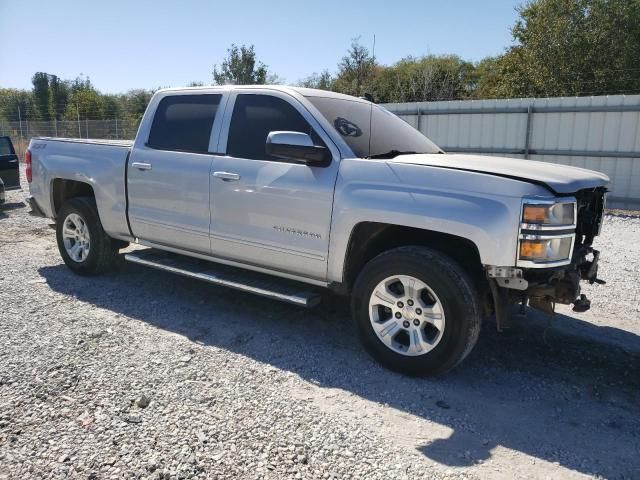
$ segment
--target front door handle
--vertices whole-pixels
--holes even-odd
[[[215,177],[220,178],[225,181],[235,181],[240,180],[240,175],[236,173],[230,172],[217,171],[213,173],[214,178]]]
[[[19,161],[16,159],[12,160],[9,160],[8,163],[11,164],[17,163]]]
[[[131,166],[140,170],[150,170],[152,169],[152,165],[150,163],[136,162],[132,162]]]

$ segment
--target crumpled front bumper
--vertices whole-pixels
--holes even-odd
[[[600,252],[590,247],[582,247],[573,258],[572,263],[565,267],[546,271],[524,272],[529,285],[525,292],[528,297],[530,306],[551,314],[556,303],[574,305],[573,310],[577,312],[584,312],[590,308],[590,301],[580,291],[580,281],[587,281],[591,283],[606,283],[597,277]]]
[[[577,312],[586,312],[590,307],[590,301],[581,293],[580,282],[585,281],[592,283],[606,283],[597,278],[599,257],[599,252],[591,247],[582,246],[574,255],[569,265],[544,269],[524,269],[509,267],[487,267],[487,274],[499,331],[509,325],[511,307],[516,304],[520,304],[522,309],[526,305],[551,315],[555,312],[555,304],[573,304],[573,310]]]

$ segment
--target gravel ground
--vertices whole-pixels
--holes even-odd
[[[640,478],[640,218],[609,215],[598,245],[603,250],[601,276],[610,283],[585,289],[594,303],[591,312],[579,316],[564,307],[550,326],[546,318],[533,312],[499,335],[490,320],[485,322],[478,346],[462,366],[440,379],[412,379],[384,370],[372,362],[357,344],[345,302],[330,296],[320,307],[309,311],[132,265],[101,277],[77,278],[62,263],[48,221],[28,216],[21,192],[8,192],[8,205],[0,213],[0,478],[473,478]]]

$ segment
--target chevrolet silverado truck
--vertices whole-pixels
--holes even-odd
[[[149,248],[129,250],[124,260],[307,307],[315,305],[325,288],[350,297],[356,329],[365,349],[385,366],[411,375],[442,374],[462,361],[477,341],[482,317],[495,314],[498,328],[505,327],[512,309],[530,306],[552,314],[556,303],[573,304],[576,311],[585,311],[590,303],[580,292],[579,281],[597,282],[598,252],[591,246],[601,227],[608,176],[584,169],[518,159],[448,154],[400,118],[368,100],[325,91],[277,86],[227,86],[160,90],[152,97],[134,141],[33,138],[25,155],[32,211],[55,221],[58,248],[65,263],[76,274],[93,274],[110,269],[130,242]]]

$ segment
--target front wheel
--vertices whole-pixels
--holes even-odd
[[[64,203],[57,217],[56,236],[59,251],[66,265],[77,274],[84,275],[97,274],[108,270],[113,267],[117,259],[119,245],[118,241],[110,238],[104,231],[98,213],[95,200],[89,197],[75,197]]]
[[[385,367],[410,375],[434,375],[446,372],[462,361],[475,345],[479,334],[481,319],[477,294],[469,277],[451,258],[425,247],[400,247],[381,254],[365,265],[355,284],[352,300],[352,311],[360,339],[368,352]]]

